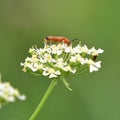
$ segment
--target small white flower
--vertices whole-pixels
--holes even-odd
[[[80,45],[81,44],[77,45],[77,46],[73,48],[71,53],[74,54],[80,53],[78,54],[82,53],[81,49],[82,49]]]
[[[33,72],[36,72],[38,70],[35,66],[34,68],[34,63],[30,63],[32,64],[28,64],[26,67],[30,68]]]
[[[26,72],[26,68],[28,68],[32,69],[33,67],[32,68],[33,64],[33,63],[26,62],[21,64],[23,67],[24,65],[23,71]]]
[[[39,61],[39,58],[38,60],[37,55],[32,55],[31,59],[30,57],[27,57],[25,60],[25,62],[31,62],[35,63]]]
[[[40,63],[43,64],[48,62],[46,61],[48,60],[44,59],[43,55],[39,60]],[[42,59],[42,57],[43,57],[43,58]]]
[[[79,54],[76,54],[76,60],[82,64],[86,63],[85,62],[85,59]]]
[[[25,62],[32,62],[32,58],[28,57],[25,59]]]
[[[77,70],[73,68],[73,70],[69,65],[67,66],[66,66],[62,69],[67,72],[68,71],[72,73],[75,73],[76,71]]]
[[[8,91],[10,95],[13,95],[15,91],[16,94],[16,92],[13,87],[8,87]]]
[[[4,90],[5,87],[3,83],[2,85],[0,81],[0,91]]]
[[[55,66],[55,67],[60,68],[64,68],[65,65],[67,65],[67,62],[64,62],[63,58],[58,58],[56,63]]]
[[[58,61],[55,65],[55,67],[63,69],[62,68],[65,66],[59,62]]]
[[[26,66],[26,67],[30,68],[33,72],[37,72],[35,71],[39,70],[43,68],[43,64],[33,63],[30,64]]]
[[[4,96],[4,91],[2,90],[0,90],[0,97]]]
[[[44,61],[46,62],[44,63],[49,62],[56,62],[56,60],[52,58],[52,57],[49,53],[45,53],[43,57]]]
[[[35,52],[35,48],[30,48],[28,52],[31,53]]]
[[[56,77],[62,73],[58,70],[56,72],[53,68],[49,68],[47,67],[42,69],[45,70],[43,72],[43,76],[48,76],[49,74],[49,78],[53,78]]]
[[[37,50],[37,54],[40,55],[44,54],[46,52],[47,48],[41,49],[41,48]]]
[[[89,50],[87,46],[85,45],[80,48],[83,53],[87,53],[88,55],[89,51]]]
[[[77,59],[76,56],[71,56],[70,61],[71,62],[77,63],[76,62]]]
[[[13,96],[8,96],[7,100],[9,101],[7,102],[14,102],[15,101],[15,97]]]
[[[90,58],[87,62],[88,65],[89,63],[90,67],[90,72],[96,71],[100,70],[98,69],[101,68],[101,61],[95,62],[92,60]]]
[[[43,68],[43,64],[41,64],[36,63],[35,62],[34,67],[38,70]]]
[[[65,51],[67,53],[73,52],[72,51],[72,46],[66,46]]]
[[[24,66],[26,64],[24,63],[20,63],[21,66]]]
[[[46,61],[51,62],[52,62],[52,56],[50,54],[46,53],[44,55],[44,59],[46,59]]]
[[[66,44],[62,43],[60,43],[56,46],[60,49],[65,49],[66,48]]]
[[[56,47],[56,45],[52,45],[51,47],[50,45],[51,49],[52,53],[51,51],[52,54],[57,54],[58,55],[62,54],[62,49],[61,45],[57,45]]]
[[[26,96],[24,95],[20,95],[19,94],[18,99],[23,100],[27,99],[26,98]]]
[[[57,61],[57,63],[60,63],[64,65],[67,65],[67,63],[66,61],[65,63],[63,58],[58,58]]]
[[[99,53],[103,53],[105,51],[99,48],[100,49],[96,50],[95,47],[91,47],[93,48],[89,49],[89,54],[91,54],[93,56],[98,56]]]

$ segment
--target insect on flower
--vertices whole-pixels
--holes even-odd
[[[96,60],[98,56],[97,55],[93,55],[95,56],[92,56],[92,60],[95,61],[96,61]]]
[[[44,39],[48,42],[55,42],[62,43],[62,42],[67,44],[69,46],[71,43],[69,39],[61,36],[48,36]]]

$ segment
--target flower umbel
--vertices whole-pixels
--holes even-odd
[[[99,53],[103,53],[103,50],[101,49],[96,50],[94,46],[90,49],[85,45],[81,45],[80,42],[77,46],[73,47],[72,48],[72,44],[69,46],[64,43],[61,43],[49,45],[45,43],[44,48],[37,48],[36,46],[31,48],[30,48],[29,52],[31,55],[31,57],[28,57],[26,58],[24,63],[22,63],[20,64],[24,67],[23,70],[24,72],[29,71],[34,74],[37,75],[41,76],[45,76],[49,78],[56,78],[62,76],[73,74],[74,76],[78,71],[79,73],[80,68],[82,68],[86,65],[85,69],[88,69],[90,72],[97,71],[101,68],[101,61],[97,62],[92,58],[99,55]]]
[[[19,89],[16,89],[12,86],[11,85],[9,82],[5,82],[3,83],[0,78],[0,107],[5,104],[9,102],[14,102],[16,98],[20,99],[21,100],[25,100],[26,98],[26,96],[25,95],[21,95],[19,91],[17,90]]]

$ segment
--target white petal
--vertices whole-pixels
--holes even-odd
[[[14,94],[15,91],[13,87],[9,87],[8,90],[10,95]]]
[[[46,59],[39,58],[41,59],[39,61],[42,63],[46,63],[47,62]]]
[[[76,57],[71,56],[70,61],[71,62],[76,62]]]
[[[10,96],[7,98],[9,102],[14,102],[15,100],[14,96]]]
[[[81,46],[81,51],[87,53],[89,53],[88,47],[85,45],[82,47]]]
[[[25,95],[21,95],[17,97],[21,100],[25,100],[26,98],[26,96]]]
[[[74,69],[69,72],[75,73],[76,71],[76,69]]]
[[[66,53],[72,52],[70,51],[72,50],[71,47],[66,47],[65,50]]]
[[[52,78],[57,77],[55,74],[50,74],[49,78]]]
[[[92,65],[90,65],[90,72],[97,71],[98,71],[98,68]]]
[[[5,93],[4,93],[3,89],[1,92],[0,90],[0,97],[3,97]]]
[[[5,89],[5,85],[1,83],[0,84],[0,90],[4,90]]]
[[[35,63],[32,65],[36,68],[38,65],[39,64]]]
[[[88,61],[90,61],[86,58],[87,59],[81,58],[81,61],[80,61],[82,65],[86,64],[87,62],[89,65]]]
[[[31,69],[34,73],[35,72],[39,69],[32,67],[31,67]]]
[[[58,69],[55,73],[56,75],[60,75],[61,73]]]
[[[57,61],[54,59],[52,59],[52,62],[56,63]]]
[[[63,69],[64,71],[68,71],[68,67],[64,67]]]
[[[103,53],[105,51],[101,49],[96,50],[99,52],[97,53]]]
[[[21,66],[24,66],[26,64],[24,63],[20,63]]]
[[[48,76],[50,74],[48,72],[44,71],[43,72],[43,76]]]
[[[99,61],[93,64],[98,68],[101,68],[101,61]]]
[[[57,55],[59,55],[63,53],[61,52],[63,51],[59,50],[57,51]]]

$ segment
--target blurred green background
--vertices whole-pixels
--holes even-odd
[[[43,40],[46,36],[51,35],[59,35],[67,37],[71,39],[77,38],[85,43],[90,47],[94,46],[97,48],[101,48],[105,50],[104,54],[101,54],[99,58],[102,62],[102,68],[97,72],[91,74],[87,73],[83,75],[75,77],[68,77],[66,78],[70,83],[74,91],[72,92],[68,91],[62,83],[61,81],[54,90],[36,120],[120,120],[120,56],[119,52],[120,48],[120,8],[119,1],[105,0],[97,1],[93,0],[35,0],[0,0],[0,71],[2,74],[2,81],[9,81],[13,86],[17,88],[23,93],[27,95],[27,100],[24,102],[18,101],[14,103],[9,104],[0,109],[0,120],[27,120],[34,110],[38,104],[40,100],[47,88],[50,83],[49,79],[34,76],[28,73],[23,73],[21,70],[20,62],[24,62],[25,57],[28,55],[28,50],[32,45],[43,46]]]

